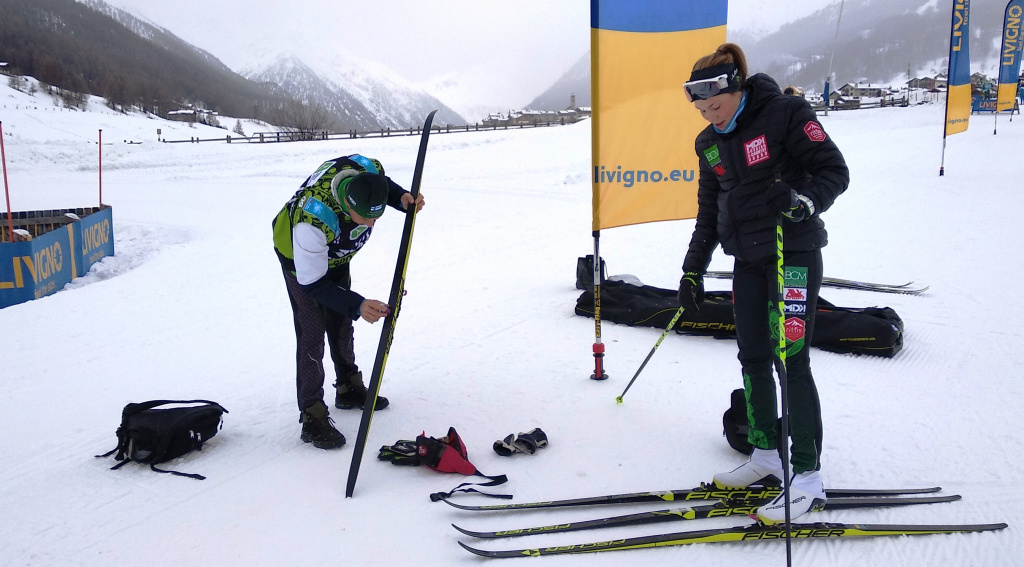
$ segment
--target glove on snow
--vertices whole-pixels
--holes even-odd
[[[548,446],[548,440],[546,434],[539,428],[535,428],[526,433],[520,432],[517,437],[511,434],[502,439],[494,442],[493,448],[496,453],[502,456],[510,456],[515,453],[533,454],[540,448]]]

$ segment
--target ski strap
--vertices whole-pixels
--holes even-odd
[[[430,498],[432,502],[448,499],[457,492],[474,493],[489,497],[503,499],[511,499],[514,497],[510,494],[494,494],[481,491],[474,487],[486,487],[495,486],[506,483],[508,479],[505,475],[488,476],[477,471],[476,475],[489,479],[489,482],[467,482],[459,485],[447,492],[439,492],[431,494]]]

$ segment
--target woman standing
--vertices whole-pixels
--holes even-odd
[[[822,279],[822,248],[828,241],[820,216],[849,185],[849,172],[841,152],[822,128],[809,104],[800,97],[784,96],[775,80],[763,73],[748,77],[745,55],[738,45],[727,43],[697,61],[684,88],[687,97],[711,124],[695,140],[699,160],[698,211],[694,230],[684,262],[678,298],[685,309],[697,312],[703,299],[703,277],[717,245],[734,258],[733,298],[739,360],[741,365],[750,428],[748,438],[755,449],[748,462],[731,471],[714,475],[714,483],[722,488],[738,488],[761,482],[780,482],[785,478],[778,448],[776,385],[772,370],[779,344],[777,225],[782,222],[784,254],[787,391],[792,439],[790,497],[791,517],[797,517],[824,503],[825,497],[820,471],[822,428],[819,400],[808,360],[817,299]],[[782,496],[758,509],[758,518],[767,524],[785,521],[785,502]]]

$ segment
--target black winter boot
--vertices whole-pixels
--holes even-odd
[[[340,379],[335,383],[336,391],[336,398],[335,407],[339,409],[363,409],[368,395],[368,391],[363,382],[361,371],[350,375],[347,380]],[[378,395],[373,411],[378,411],[388,407],[389,403],[388,399]]]
[[[300,420],[302,424],[301,441],[308,443],[312,442],[315,447],[322,449],[333,449],[341,447],[346,443],[345,437],[334,427],[333,420],[329,417],[326,404],[320,401],[300,413]]]

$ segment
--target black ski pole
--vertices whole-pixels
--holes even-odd
[[[616,399],[617,403],[622,404],[624,395],[632,385],[670,331],[674,327],[684,310],[681,306],[675,314],[659,338],[622,393]]]
[[[414,203],[408,206],[389,303],[390,311],[385,319],[362,413],[359,428],[353,450],[346,488],[346,497],[352,497],[377,399],[383,374],[393,337],[396,321],[399,314],[404,291],[404,283],[417,209],[415,199],[418,195],[430,130],[436,109],[427,116],[423,128],[410,192],[414,198]]]
[[[790,529],[791,519],[790,492],[791,472],[789,453],[789,421],[786,358],[787,342],[785,334],[785,283],[783,243],[783,220],[781,214],[777,220],[777,296],[779,348],[777,361],[780,386],[781,408],[781,436],[779,440],[784,477],[783,482],[783,491],[786,531],[786,546],[787,566],[792,567],[791,533]]]

